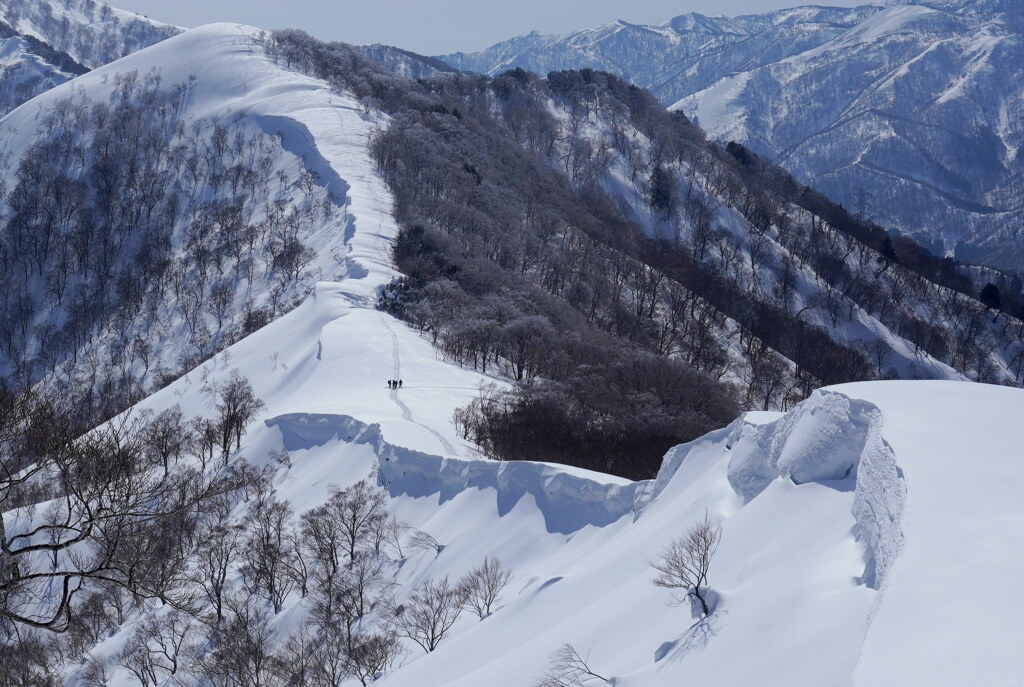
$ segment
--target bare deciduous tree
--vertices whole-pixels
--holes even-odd
[[[78,676],[78,682],[84,687],[108,687],[111,681],[111,669],[113,661],[109,657],[89,656]]]
[[[211,476],[179,464],[172,465],[168,475],[156,474],[146,457],[141,436],[145,426],[128,417],[76,438],[74,426],[49,404],[30,394],[0,393],[0,511],[9,515],[0,521],[0,619],[60,632],[67,631],[76,607],[74,597],[102,585],[124,586],[137,598],[158,598],[173,605],[187,605],[190,599],[180,559],[194,535],[193,521],[211,499],[239,487],[234,476]],[[49,493],[53,506],[41,512],[26,505],[43,493]]]
[[[177,405],[160,413],[149,422],[143,434],[143,439],[146,449],[150,454],[153,461],[162,466],[165,475],[169,474],[171,462],[179,458],[189,443],[189,425],[183,422],[181,408]]]
[[[376,487],[367,480],[363,480],[348,488],[332,492],[328,505],[339,523],[350,561],[355,559],[358,551],[371,538],[372,534],[379,526],[379,521],[387,518],[386,496],[383,490]]]
[[[256,396],[249,381],[234,371],[231,377],[221,390],[217,408],[220,414],[219,423],[221,447],[225,461],[230,453],[232,438],[235,440],[236,448],[240,448],[240,442],[245,430],[245,426],[264,406],[264,402]]]
[[[192,655],[192,670],[219,687],[283,687],[285,683],[282,656],[273,650],[274,632],[270,626],[271,615],[266,611],[264,603],[253,603],[253,598],[229,598],[226,603],[229,611],[224,622],[210,627],[207,632],[205,645],[197,648]]]
[[[288,595],[295,586],[296,581],[290,568],[290,558],[296,555],[296,546],[291,530],[292,509],[288,503],[271,497],[256,503],[252,510],[249,536],[244,547],[242,572],[244,577],[260,595],[273,604],[275,612],[280,612]]]
[[[421,530],[414,530],[409,536],[407,542],[407,546],[414,550],[432,550],[438,554],[443,550],[444,546],[438,542],[438,540],[431,535]]]
[[[347,668],[350,674],[357,679],[365,686],[375,679],[379,675],[390,670],[396,661],[402,654],[402,649],[395,631],[388,626],[376,632],[366,636],[361,636],[349,652]]]
[[[393,608],[394,619],[399,634],[414,641],[428,653],[434,651],[450,630],[461,613],[464,599],[460,588],[450,584],[447,576],[436,582],[430,580],[415,591],[406,604]]]
[[[224,616],[224,602],[228,589],[229,576],[232,566],[237,563],[244,540],[244,529],[239,525],[229,522],[225,516],[203,525],[198,538],[199,544],[195,559],[195,565],[192,575],[193,582],[199,586],[206,598],[212,621],[218,623],[222,621]]]
[[[585,683],[593,679],[597,679],[607,683],[609,679],[592,670],[588,664],[589,656],[583,657],[571,643],[565,643],[552,653],[547,670],[533,687],[584,687]]]
[[[460,583],[465,601],[465,606],[472,611],[481,619],[489,615],[501,592],[508,582],[511,576],[511,572],[503,567],[499,559],[492,557],[487,557],[480,565],[469,573]]]
[[[145,687],[158,684],[162,676],[172,676],[177,674],[184,661],[187,652],[186,643],[193,620],[189,615],[174,610],[161,617],[150,617],[142,622],[124,647],[113,659],[127,670]]]
[[[675,599],[679,603],[688,600],[696,600],[700,605],[704,616],[711,613],[707,602],[707,579],[709,567],[721,537],[721,528],[710,520],[706,513],[704,519],[690,527],[685,535],[674,540],[663,552],[660,559],[650,563],[659,573],[652,582],[657,586],[682,591],[682,596]]]

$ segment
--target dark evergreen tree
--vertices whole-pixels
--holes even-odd
[[[1001,296],[999,288],[994,284],[990,282],[981,290],[979,298],[982,303],[987,307],[994,310],[999,310],[1001,307]]]

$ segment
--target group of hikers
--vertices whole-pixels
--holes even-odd
[[[403,382],[400,378],[399,380],[388,380],[388,385],[389,389],[398,389],[402,388]]]

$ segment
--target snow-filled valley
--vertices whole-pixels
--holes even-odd
[[[274,197],[297,206],[301,173],[324,209],[300,234],[310,257],[302,276],[275,292],[276,262],[231,293],[230,308],[236,320],[244,302],[263,308],[272,299],[297,301],[190,370],[165,383],[107,426],[113,429],[178,408],[187,421],[220,413],[223,391],[240,375],[263,403],[226,449],[225,465],[265,468],[264,483],[225,503],[220,532],[251,532],[265,503],[288,504],[287,532],[300,531],[299,518],[367,479],[397,522],[392,542],[378,545],[372,609],[354,619],[355,634],[375,632],[411,608],[425,584],[462,578],[491,556],[511,574],[490,614],[462,613],[429,653],[406,636],[392,663],[368,675],[343,674],[332,683],[295,678],[296,638],[316,612],[313,592],[296,583],[273,604],[261,597],[239,547],[228,562],[224,588],[254,610],[254,644],[224,645],[211,618],[191,623],[177,647],[145,645],[145,651],[177,659],[140,678],[126,653],[149,620],[172,616],[176,602],[154,594],[127,601],[121,622],[104,621],[78,654],[53,659],[61,682],[69,687],[154,685],[381,685],[385,687],[525,687],[540,684],[553,652],[569,642],[593,672],[583,680],[544,683],[544,687],[660,687],[668,685],[821,687],[1013,685],[1024,675],[1024,596],[1016,580],[1024,546],[1023,389],[956,381],[958,372],[923,354],[918,357],[944,381],[876,381],[824,387],[784,412],[747,412],[728,425],[668,452],[655,479],[639,482],[554,463],[492,460],[463,438],[453,414],[475,399],[512,382],[457,365],[432,346],[429,336],[378,308],[380,297],[397,276],[391,248],[399,232],[392,195],[368,149],[374,134],[389,126],[389,116],[319,80],[287,70],[264,53],[258,29],[220,23],[187,31],[58,87],[0,120],[0,148],[16,161],[30,146],[43,109],[75,94],[97,103],[112,101],[123,74],[158,69],[163,84],[189,84],[177,104],[182,122],[241,120],[248,131],[272,137],[281,150],[266,171]],[[706,518],[722,530],[708,573],[708,616],[652,583],[656,562],[669,543]],[[111,321],[83,350],[107,350],[124,328],[149,341],[155,357],[172,367],[186,348],[187,318],[167,313],[158,331],[149,319]],[[7,505],[9,491],[0,490],[0,541],[42,542],[31,531],[63,500]],[[203,674],[205,657],[223,648],[265,660],[248,672]],[[636,206],[640,196],[619,160],[610,174]],[[902,361],[920,355],[906,341],[887,334]],[[21,608],[44,607],[60,592],[50,586]],[[186,227],[171,233],[172,255],[184,253]],[[0,604],[12,571],[0,554]],[[301,564],[311,581],[325,562],[311,558]],[[223,469],[204,460],[196,475]],[[198,456],[182,455],[182,464],[197,469]],[[63,321],[56,306],[39,317]],[[197,125],[197,140],[217,138]],[[173,300],[169,286],[155,310]],[[14,638],[4,618],[0,638]],[[864,328],[884,325],[864,315]],[[743,236],[738,216],[730,228]]]

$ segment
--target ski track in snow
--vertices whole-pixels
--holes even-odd
[[[410,409],[399,397],[398,390],[392,389],[389,396],[399,407],[405,420],[420,426],[430,432],[441,444],[448,455],[459,455],[454,446],[441,434],[432,428],[415,420]],[[400,349],[398,337],[382,313],[378,313],[381,321],[391,337],[393,346],[393,367],[395,379],[401,379],[401,370]]]

